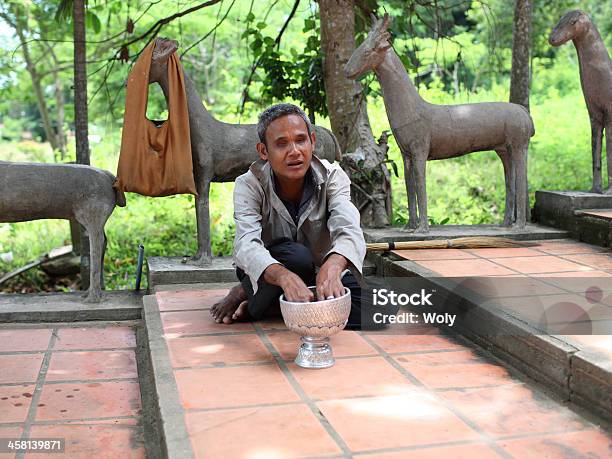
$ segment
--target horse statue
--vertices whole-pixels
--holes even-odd
[[[524,228],[528,212],[527,177],[527,158],[529,142],[535,132],[533,122],[527,109],[521,105],[500,102],[453,105],[433,105],[422,99],[389,41],[389,15],[381,19],[372,18],[373,25],[367,37],[355,51],[345,66],[345,72],[348,78],[356,79],[370,71],[374,71],[382,89],[388,120],[404,161],[404,168],[409,208],[408,228],[421,232],[428,232],[426,185],[426,161],[452,158],[479,151],[494,150],[500,158],[504,169],[506,194],[506,205],[503,225]]]

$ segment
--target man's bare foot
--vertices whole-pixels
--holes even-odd
[[[247,302],[246,300],[241,302],[236,310],[232,316],[232,320],[241,321],[246,321],[251,320],[251,317],[248,312],[248,300]]]
[[[246,300],[247,296],[241,284],[233,287],[226,296],[219,302],[213,305],[210,311],[212,318],[218,323],[230,324],[233,322],[232,317],[242,302]]]

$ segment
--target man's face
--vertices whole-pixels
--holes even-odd
[[[277,178],[289,180],[300,180],[304,177],[310,166],[315,140],[314,132],[309,136],[305,121],[300,116],[292,114],[275,119],[268,127],[266,131],[266,145],[258,142],[257,149],[261,158],[269,162]]]

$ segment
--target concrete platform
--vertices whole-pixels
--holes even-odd
[[[572,238],[606,247],[612,246],[612,240],[612,195],[605,195],[576,191],[537,191],[533,217],[538,223],[569,231]]]
[[[376,242],[409,241],[440,239],[474,236],[489,236],[506,237],[518,240],[539,240],[567,238],[569,234],[567,231],[549,227],[533,224],[529,224],[522,230],[517,230],[497,225],[437,225],[430,227],[430,231],[426,234],[420,233],[415,233],[405,229],[397,227],[376,229],[372,228],[364,228],[363,230],[366,242],[371,243]]]
[[[163,457],[172,458],[215,457],[360,457],[371,454],[387,457],[524,457],[533,452],[539,457],[553,457],[561,451],[592,457],[606,457],[612,440],[606,430],[610,426],[566,404],[554,395],[536,385],[513,368],[459,336],[444,336],[434,329],[415,335],[344,331],[330,338],[337,364],[326,370],[304,370],[293,364],[299,341],[296,335],[287,330],[280,319],[225,325],[213,323],[208,310],[222,290],[164,290],[145,298],[145,324],[150,348]],[[227,441],[226,431],[241,441]]]
[[[182,263],[183,257],[151,257],[147,259],[148,273],[148,282],[149,290],[154,291],[159,285],[184,284],[203,284],[226,283],[236,283],[237,279],[231,257],[214,257],[211,266],[201,267],[186,263]],[[375,267],[370,263],[366,261],[364,264],[364,276],[373,275],[375,271]]]
[[[147,267],[148,285],[150,289],[158,285],[167,284],[213,283],[214,282],[236,282],[235,268],[232,267],[232,257],[213,257],[211,265],[202,267],[187,263],[182,263],[183,257],[147,257]]]
[[[554,390],[568,401],[573,401],[605,418],[612,419],[612,334],[607,334],[612,328],[612,253],[607,249],[570,240],[544,241],[539,245],[527,248],[455,250],[429,250],[397,251],[378,258],[379,270],[387,277],[414,276],[427,278],[446,292],[453,292],[459,319],[459,332],[536,380]],[[483,290],[476,291],[456,290],[458,279],[470,277],[485,279],[493,286],[524,279],[523,288],[509,289],[497,288],[497,299],[485,303],[480,299]],[[577,330],[576,335],[551,332],[541,321],[555,308],[572,308],[579,305],[588,314],[572,320],[572,313],[567,313],[567,322],[558,323],[561,330]],[[598,291],[597,296],[589,296],[588,291]],[[527,287],[536,286],[536,291],[529,292]]]
[[[64,451],[33,452],[32,456],[74,458],[142,458],[155,456],[156,446],[146,438],[146,409],[142,402],[135,334],[139,324],[133,322],[102,322],[72,323],[0,324],[0,436],[4,439],[63,439]],[[5,448],[0,454],[1,458],[24,458],[24,453],[8,453]]]
[[[0,295],[0,323],[23,322],[62,322],[108,320],[118,321],[123,320],[135,320],[141,318],[142,302],[143,291],[138,292],[124,291],[104,291],[102,302],[95,304],[83,303],[83,292],[35,294],[12,294]]]

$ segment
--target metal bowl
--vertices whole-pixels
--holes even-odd
[[[287,327],[299,335],[320,338],[328,337],[342,330],[346,325],[349,315],[351,307],[351,297],[350,290],[344,286],[345,291],[344,295],[338,298],[309,302],[291,302],[286,300],[282,294],[279,301],[283,318]],[[309,287],[310,290],[316,295],[316,287]]]
[[[295,360],[296,365],[306,368],[326,368],[332,366],[335,362],[329,341],[329,337],[339,332],[346,326],[351,308],[351,297],[350,290],[345,287],[345,294],[338,298],[309,302],[292,302],[285,300],[284,294],[279,298],[282,316],[287,327],[292,331],[301,336],[302,343]],[[308,287],[312,291],[316,295],[316,287]]]

